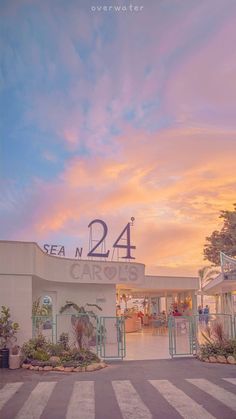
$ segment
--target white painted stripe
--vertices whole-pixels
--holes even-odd
[[[17,383],[7,383],[0,391],[0,411],[5,404],[17,391],[22,385],[24,383],[20,382],[15,382]]]
[[[205,379],[188,379],[186,380],[199,388],[228,407],[235,411],[236,411],[236,395],[211,382]]]
[[[135,389],[129,381],[123,380],[125,381],[112,381],[112,385],[115,392],[116,398],[123,417],[125,419],[151,419],[152,416],[149,410],[143,402],[138,394]]]
[[[53,390],[57,382],[41,382],[37,384],[37,385],[31,393],[29,397],[24,404],[18,413],[15,419],[39,419],[43,411],[47,404]]]
[[[68,406],[66,417],[66,419],[95,419],[95,402],[94,381],[80,381],[74,383],[73,391]]]
[[[224,380],[232,384],[236,385],[236,378],[223,378]]]
[[[186,419],[199,419],[199,417],[202,419],[214,419],[215,417],[213,416],[206,410],[181,390],[167,380],[148,380],[161,394],[168,402],[172,407],[174,407],[181,416]]]

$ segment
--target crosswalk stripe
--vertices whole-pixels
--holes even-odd
[[[95,419],[95,402],[94,381],[81,381],[76,383],[75,381],[72,394],[69,403],[66,416],[66,419]]]
[[[17,383],[7,383],[0,391],[0,411],[5,404],[17,391],[22,385],[24,383],[20,382],[15,382]]]
[[[174,409],[185,419],[215,419],[215,417],[210,413],[200,404],[195,401],[182,390],[168,380],[148,380],[149,382]],[[135,388],[129,380],[116,380],[111,382],[118,405],[123,419],[151,419],[152,415],[150,411],[139,395]],[[74,383],[72,393],[67,408],[66,419],[95,419],[95,381],[78,381]],[[33,390],[18,413],[15,419],[39,419],[47,405],[54,388],[57,382],[39,382]],[[236,398],[233,392],[226,390],[222,387],[213,383],[208,379],[186,379],[186,381],[199,388],[203,393],[211,396],[229,408],[236,411]],[[23,382],[6,383],[0,391],[0,411],[22,386]],[[221,378],[221,379],[236,386],[236,378]]]
[[[123,419],[151,419],[152,416],[149,410],[143,402],[133,386],[128,380],[123,380],[121,381],[112,381],[112,385],[114,390],[117,401],[123,417]]]
[[[211,382],[205,379],[187,379],[187,381],[198,387],[200,389],[204,391],[208,394],[222,403],[233,410],[236,411],[236,398],[234,394]]]
[[[232,384],[236,385],[236,378],[224,378],[222,379]]]
[[[161,394],[168,402],[172,407],[174,407],[181,416],[186,419],[199,419],[199,417],[202,419],[214,419],[215,417],[213,416],[206,410],[181,390],[167,380],[148,380]]]
[[[47,404],[53,390],[57,382],[39,382],[36,386],[18,413],[15,419],[39,419],[43,411]]]

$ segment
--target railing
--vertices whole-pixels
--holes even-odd
[[[86,313],[72,314],[74,313],[65,313],[61,314],[57,314],[55,318],[47,316],[32,316],[32,334],[33,338],[39,335],[43,335],[47,340],[53,343],[58,343],[62,334],[67,335],[68,343],[71,347],[85,348],[95,352],[103,358],[110,359],[122,359],[126,356],[125,322],[123,317],[104,317],[90,316]]]
[[[210,314],[206,314],[187,316],[180,316],[178,317],[170,316],[168,320],[169,338],[169,352],[171,357],[183,355],[192,355],[196,354],[198,346],[205,342],[204,335],[208,335],[218,323],[222,325],[222,330],[226,338],[230,339],[232,338],[236,338],[236,315],[232,315],[223,313],[212,313]]]
[[[46,337],[49,341],[53,342],[55,341],[56,331],[56,323],[53,318],[52,316],[32,316],[32,336],[33,338],[40,334],[41,334]]]

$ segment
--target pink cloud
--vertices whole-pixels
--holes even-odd
[[[115,160],[107,157],[71,158],[57,182],[45,183],[37,181],[32,187],[33,192],[24,199],[24,205],[18,209],[21,223],[15,233],[15,237],[22,237],[37,240],[53,240],[61,234],[69,237],[75,243],[79,236],[86,246],[88,242],[88,224],[92,219],[100,217],[108,223],[110,230],[107,246],[110,247],[132,215],[136,218],[132,239],[137,247],[136,255],[139,261],[146,263],[152,271],[158,272],[158,266],[167,267],[179,273],[180,265],[189,273],[192,265],[192,274],[197,265],[203,264],[202,251],[205,237],[219,226],[218,212],[233,205],[236,179],[231,167],[234,167],[235,133],[178,129],[179,130],[165,130],[160,134],[138,135],[136,131],[129,131],[126,137],[120,138],[122,146]],[[224,143],[221,141],[224,134]]]
[[[212,110],[218,111],[217,118],[221,124],[228,123],[234,124],[234,115],[233,108],[236,95],[235,78],[236,64],[235,41],[236,35],[236,19],[234,14],[209,40],[196,51],[192,51],[192,54],[182,60],[179,64],[167,85],[166,100],[166,108],[175,113],[180,122],[200,121],[200,117],[206,124],[207,117],[211,117]]]
[[[15,214],[14,205],[10,205],[12,237],[35,240],[52,240],[64,235],[70,242],[80,239],[87,240],[89,221],[98,217],[105,219],[111,228],[110,247],[132,215],[136,218],[133,240],[137,246],[137,258],[156,271],[168,269],[172,272],[186,271],[196,274],[196,267],[203,264],[202,252],[205,236],[219,225],[218,215],[220,210],[230,208],[234,200],[236,177],[233,171],[236,150],[234,122],[235,72],[235,26],[234,18],[223,17],[219,28],[213,27],[207,33],[207,39],[199,38],[201,16],[206,24],[209,10],[217,15],[226,7],[219,2],[194,2],[179,11],[177,16],[173,13],[168,16],[159,8],[159,2],[153,2],[144,14],[131,19],[125,16],[117,21],[116,38],[108,44],[97,38],[92,38],[93,29],[102,29],[103,18],[93,20],[77,12],[61,31],[62,13],[56,11],[56,21],[48,14],[48,23],[52,22],[52,32],[58,35],[58,55],[68,72],[75,80],[72,87],[65,91],[61,90],[37,93],[32,99],[32,109],[26,114],[30,121],[37,122],[42,131],[57,135],[70,151],[78,151],[79,146],[86,146],[90,153],[89,157],[74,156],[64,163],[64,168],[56,180],[47,183],[34,179]],[[91,49],[90,58],[91,68],[85,64],[76,48],[77,39],[83,39]],[[156,122],[170,115],[177,123],[171,128],[151,131]],[[135,114],[135,123],[147,128],[132,129],[132,122],[124,122],[124,112],[131,109]],[[52,81],[57,72],[55,65],[51,60],[48,66],[48,75]],[[123,133],[113,138],[110,131],[112,124]],[[196,41],[193,48],[187,48],[189,38]],[[211,122],[212,109],[219,117],[214,117],[215,128]],[[50,160],[50,155],[45,150],[44,157]],[[147,112],[144,108],[144,104],[151,105]],[[40,58],[36,52],[35,62]],[[9,204],[12,197],[6,197]],[[93,70],[91,80],[89,70]]]

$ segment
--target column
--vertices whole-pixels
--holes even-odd
[[[167,316],[168,316],[168,312],[167,301],[167,292],[165,292],[165,311]]]
[[[192,301],[192,314],[195,315],[197,314],[197,296],[194,291],[193,293],[192,291],[191,295]]]

